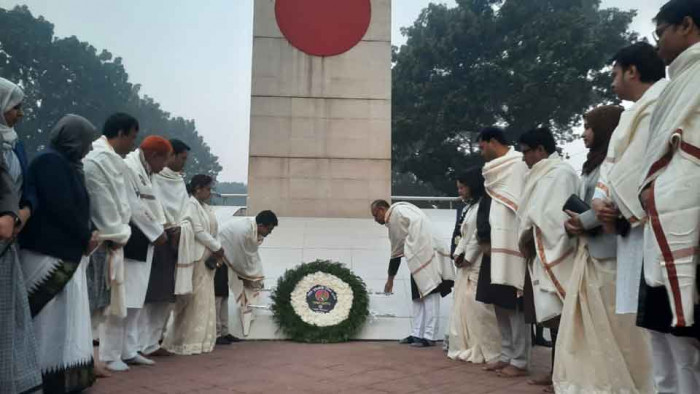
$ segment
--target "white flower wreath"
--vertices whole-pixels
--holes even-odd
[[[325,327],[337,325],[348,318],[353,302],[354,295],[351,287],[345,282],[334,275],[323,272],[315,272],[304,277],[298,281],[291,295],[291,304],[296,314],[306,323],[320,327]],[[307,301],[307,295],[315,286],[323,286],[333,291],[337,298],[335,306],[329,312],[322,312],[311,309]]]

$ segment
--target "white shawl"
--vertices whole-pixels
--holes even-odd
[[[389,230],[389,234],[392,250],[391,258],[405,257],[412,277],[417,285],[421,298],[427,295],[441,284],[443,280],[454,280],[455,276],[450,256],[442,244],[434,238],[430,221],[420,209],[410,203],[400,202],[392,205],[386,214],[386,225]]]
[[[527,236],[530,231],[535,241],[536,257],[531,271],[533,290],[557,294],[562,302],[566,294],[565,288],[572,271],[577,242],[577,238],[568,236],[563,225],[568,217],[562,209],[568,198],[579,190],[579,177],[571,165],[563,161],[558,153],[554,153],[548,158],[540,161],[534,165],[527,176],[518,213],[520,220],[520,237]],[[544,321],[561,313],[561,303],[557,311],[548,316],[538,313],[538,321]]]
[[[479,246],[477,235],[477,228],[476,224],[477,214],[480,202],[478,202],[465,208],[467,211],[464,216],[460,229],[461,237],[455,249],[454,257],[464,254],[464,260],[469,264],[476,265],[480,264],[481,254],[481,249]]]
[[[24,93],[17,85],[6,79],[0,77],[0,143],[7,148],[12,149],[19,137],[13,127],[9,127],[6,122],[4,117],[4,113],[9,111],[22,101],[24,97]]]
[[[518,220],[516,215],[519,206],[520,196],[528,169],[522,158],[522,154],[511,148],[506,155],[486,163],[483,169],[486,190],[493,201],[491,205],[489,219],[491,226],[491,282],[495,284],[510,285],[522,291],[524,285],[526,263],[518,247]]]
[[[264,239],[263,237],[258,235],[255,218],[239,218],[228,221],[220,231],[220,239],[225,252],[226,262],[230,269],[239,277],[251,281],[260,281],[264,279],[264,275],[262,263],[259,255],[258,250]]]
[[[689,48],[679,55],[669,67],[671,81],[659,98],[651,122],[651,135],[645,159],[641,191],[650,186],[652,197],[648,207],[649,221],[645,229],[644,269],[646,282],[652,286],[666,286],[673,314],[673,326],[686,327],[694,324],[694,306],[698,301],[698,291],[696,283],[700,234],[700,148],[700,43]]]
[[[637,226],[646,218],[646,214],[641,205],[638,195],[639,180],[641,176],[645,150],[649,141],[650,125],[651,118],[659,96],[668,84],[668,80],[660,80],[650,87],[644,94],[633,106],[622,113],[619,124],[612,134],[606,159],[601,168],[596,194],[605,196],[616,204],[621,213],[633,226]]]
[[[218,224],[210,206],[206,204],[201,204],[195,197],[190,197],[185,207],[184,215],[180,224],[181,228],[180,241],[179,245],[175,289],[175,294],[179,295],[191,293],[193,289],[192,278],[194,264],[208,257],[210,252],[218,251],[221,247],[221,243],[217,240],[218,228]]]
[[[86,186],[90,199],[90,207],[91,219],[97,230],[101,241],[110,241],[116,244],[125,245],[131,236],[131,231],[129,224],[131,213],[131,209],[128,202],[126,174],[129,170],[126,166],[122,157],[117,154],[109,143],[106,137],[102,136],[93,142],[93,150],[83,159]],[[113,250],[107,246],[108,281],[111,288],[111,301],[107,313],[120,317],[126,317],[126,295],[124,286],[125,274],[123,248]]]
[[[183,175],[166,167],[159,173],[152,176],[153,190],[157,199],[161,204],[163,208],[166,228],[175,227],[179,226],[182,217],[189,198]]]

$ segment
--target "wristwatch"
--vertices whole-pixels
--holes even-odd
[[[14,223],[15,227],[16,227],[20,226],[22,222],[20,218],[16,213],[11,211],[6,211],[8,212],[2,212],[0,213],[0,217],[5,216],[10,216],[14,218]]]

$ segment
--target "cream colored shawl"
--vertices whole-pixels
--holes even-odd
[[[454,280],[455,275],[450,256],[442,244],[434,238],[431,223],[427,216],[417,207],[409,203],[400,202],[392,205],[386,214],[386,225],[389,230],[389,234],[392,250],[391,258],[405,257],[408,267],[420,293],[421,298],[427,295],[441,284],[443,280]]]
[[[543,291],[557,294],[562,301],[566,294],[565,288],[572,271],[577,238],[568,236],[563,225],[568,218],[562,208],[569,197],[578,192],[580,183],[577,173],[571,165],[563,161],[558,153],[553,153],[550,157],[535,164],[527,176],[518,213],[520,220],[520,230],[521,238],[531,231],[535,242],[537,256],[531,271],[534,291]]]
[[[182,173],[177,173],[166,166],[160,173],[153,175],[152,181],[154,194],[163,207],[166,228],[174,227],[178,226],[184,213],[185,207],[189,199],[189,197]]]
[[[186,205],[182,220],[180,224],[181,229],[176,274],[175,294],[180,295],[189,294],[193,291],[192,277],[194,268],[194,264],[208,257],[210,252],[217,251],[221,246],[217,239],[218,235],[218,224],[213,213],[212,209],[209,205],[200,203],[195,197],[190,197]],[[205,239],[208,242],[200,242]]]
[[[644,94],[633,106],[622,113],[619,124],[612,134],[606,159],[601,167],[600,176],[597,187],[598,193],[604,195],[616,204],[622,214],[633,226],[637,226],[646,218],[646,214],[641,205],[638,195],[639,180],[641,176],[645,152],[649,139],[651,117],[656,105],[659,96],[668,84],[668,80],[660,80],[650,87]]]
[[[645,159],[641,191],[650,186],[652,197],[648,207],[649,222],[645,228],[644,270],[647,283],[652,286],[666,286],[673,314],[673,326],[686,327],[695,324],[694,306],[698,301],[698,291],[696,283],[700,234],[700,158],[700,42],[684,51],[668,68],[671,81],[659,98],[651,123],[651,135]]]
[[[518,224],[517,213],[525,177],[528,169],[522,158],[522,154],[511,148],[507,154],[499,158],[486,163],[483,169],[486,191],[492,199],[489,219],[491,226],[491,283],[496,284],[508,285],[523,290],[526,266],[525,261],[518,247]]]
[[[254,218],[240,218],[231,220],[224,225],[220,232],[220,237],[228,264],[238,277],[251,281],[261,281],[265,278],[262,263],[258,251],[259,246],[263,243],[264,238],[258,235],[257,224]]]

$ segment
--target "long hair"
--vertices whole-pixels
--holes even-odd
[[[467,203],[467,206],[472,206],[483,197],[485,193],[484,180],[481,167],[476,167],[476,166],[468,169],[462,174],[457,177],[457,181],[468,187],[471,195],[470,199]]]
[[[583,166],[583,174],[587,175],[595,171],[597,167],[601,165],[606,157],[611,136],[619,122],[621,113],[625,110],[621,106],[613,105],[600,106],[588,112],[584,115],[584,119],[592,130],[594,135],[593,143],[587,156],[587,159]]]

